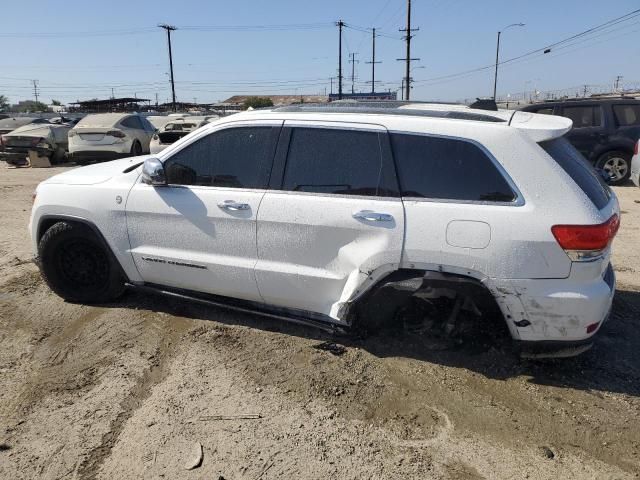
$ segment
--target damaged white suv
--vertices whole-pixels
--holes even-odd
[[[571,127],[570,119],[513,111],[489,111],[433,105],[388,108],[344,106],[299,106],[247,112],[222,119],[191,133],[154,157],[136,157],[77,169],[52,177],[38,186],[29,229],[44,278],[55,293],[72,302],[103,302],[115,300],[128,286],[322,326],[374,326],[393,321],[413,302],[443,313],[450,329],[462,313],[478,315],[488,306],[499,308],[513,338],[528,351],[569,355],[586,350],[610,311],[616,283],[610,263],[610,246],[619,224],[619,205],[614,195],[563,136]]]

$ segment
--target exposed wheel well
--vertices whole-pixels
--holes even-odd
[[[499,318],[506,329],[508,328],[503,315],[494,297],[487,287],[478,279],[468,276],[435,271],[402,269],[390,274],[382,279],[366,293],[358,299],[350,310],[350,320],[356,328],[368,330],[394,326],[403,321],[400,316],[412,315],[416,316],[421,314],[410,310],[424,306],[424,301],[433,305],[440,299],[453,310],[448,313],[440,308],[447,329],[449,334],[454,330],[460,308],[466,308],[482,317]]]

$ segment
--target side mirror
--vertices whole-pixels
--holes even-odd
[[[165,173],[163,165],[157,158],[148,158],[143,165],[142,178],[142,182],[149,185],[158,186],[163,186],[167,185]]]

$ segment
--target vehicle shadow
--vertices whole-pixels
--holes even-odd
[[[333,342],[348,348],[360,348],[379,358],[402,357],[441,365],[468,369],[495,381],[526,375],[531,383],[573,389],[620,393],[640,397],[640,291],[617,290],[610,319],[601,329],[594,347],[589,351],[574,358],[538,360],[527,360],[519,358],[502,318],[489,318],[467,330],[455,340],[408,332],[403,328],[394,328],[371,335],[357,333],[329,334],[320,330],[256,315],[240,313],[222,308],[199,305],[183,300],[131,292],[119,303],[104,306],[144,309],[194,319],[213,321],[228,325],[237,325],[311,339],[320,342]]]

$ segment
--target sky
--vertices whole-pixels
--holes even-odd
[[[405,45],[401,38],[406,19],[406,0],[326,0],[319,2],[284,0],[239,0],[229,1],[207,0],[111,0],[107,2],[24,0],[2,2],[0,27],[0,94],[9,97],[10,102],[34,98],[32,80],[37,80],[40,99],[48,104],[53,98],[64,103],[85,99],[133,96],[164,102],[170,99],[166,32],[156,26],[161,23],[176,25],[172,40],[177,101],[216,102],[237,94],[322,94],[331,90],[331,77],[337,76],[338,30],[334,23],[341,18],[347,25],[343,38],[344,92],[351,92],[351,54],[355,52],[355,91],[370,91],[371,69],[371,26],[381,33],[376,43],[376,90],[399,90],[404,73]],[[460,101],[492,95],[497,31],[512,23],[525,23],[524,27],[510,27],[501,36],[500,60],[507,60],[542,48],[640,8],[639,0],[610,0],[606,3],[590,0],[412,0],[412,27],[420,29],[414,33],[411,56],[421,60],[412,63],[412,100]],[[630,19],[559,46],[547,54],[539,52],[500,66],[497,95],[516,99],[526,91],[572,93],[587,85],[589,93],[613,84],[619,75],[621,88],[640,87],[640,15]]]

